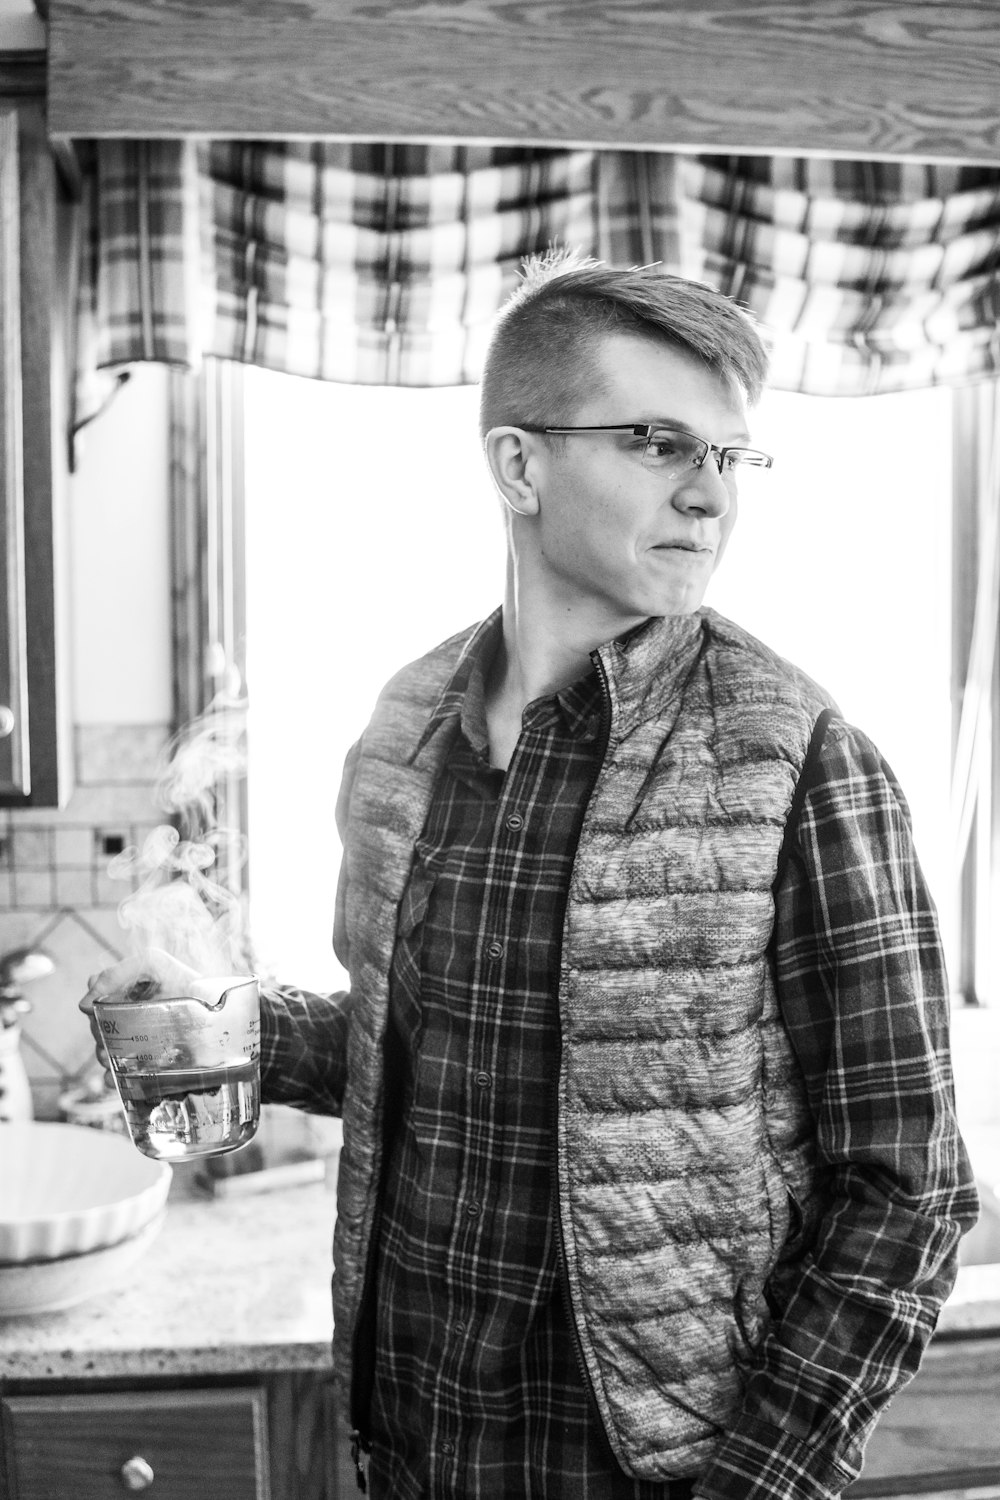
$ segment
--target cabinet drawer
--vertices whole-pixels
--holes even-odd
[[[266,1399],[262,1390],[249,1388],[232,1391],[120,1393],[70,1396],[7,1397],[1,1400],[9,1500],[117,1500],[132,1492],[170,1500],[270,1500],[267,1463]]]

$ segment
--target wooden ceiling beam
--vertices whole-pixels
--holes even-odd
[[[1000,161],[1000,9],[994,0],[906,4],[899,0],[602,0],[251,0],[49,0],[49,127],[65,136],[137,136],[312,137],[604,145],[670,149]]]

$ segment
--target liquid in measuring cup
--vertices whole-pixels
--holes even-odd
[[[134,1073],[118,1076],[118,1087],[130,1134],[135,1145],[147,1155],[174,1161],[239,1149],[253,1138],[258,1124],[260,1101],[259,1068],[255,1060],[211,1068],[158,1069],[155,1073]]]
[[[260,1011],[258,983],[252,976],[191,979],[189,995],[159,995],[139,1001],[95,997],[94,1011],[116,1083],[130,1137],[138,1149],[148,1156],[174,1161],[229,1152],[246,1145],[255,1135],[260,1113]]]

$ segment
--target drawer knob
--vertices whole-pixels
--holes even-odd
[[[155,1476],[151,1465],[140,1455],[135,1455],[123,1464],[120,1471],[122,1481],[126,1489],[131,1492],[139,1492],[148,1489],[153,1483]]]
[[[16,724],[15,716],[11,709],[6,705],[0,705],[0,738],[4,738],[8,737],[12,734]]]

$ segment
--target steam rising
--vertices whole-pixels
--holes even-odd
[[[219,813],[232,798],[246,770],[246,699],[218,696],[202,716],[180,730],[167,747],[155,801],[174,821],[154,828],[140,848],[131,846],[109,861],[108,874],[137,886],[119,907],[119,920],[129,934],[129,946],[137,952],[155,946],[206,975],[251,974],[250,947],[238,874],[246,859],[245,839],[232,829],[218,825]]]

